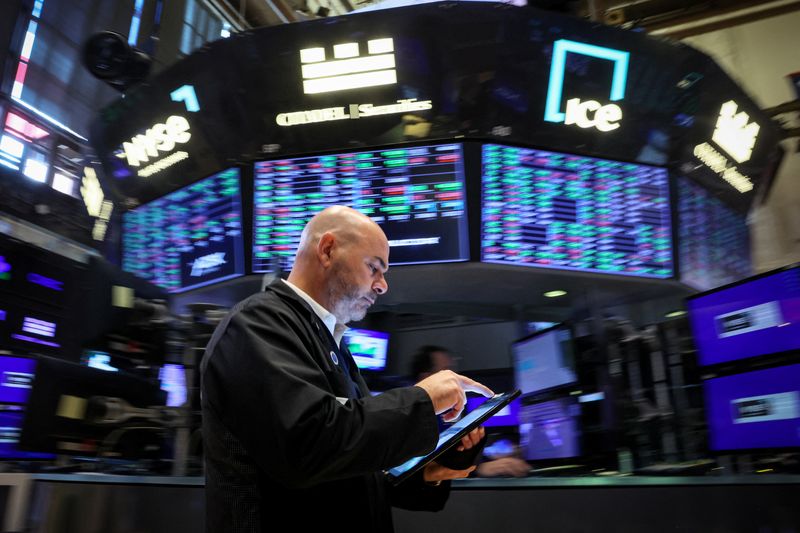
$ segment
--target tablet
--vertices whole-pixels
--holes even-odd
[[[498,394],[488,400],[446,429],[440,433],[439,440],[434,450],[427,455],[415,457],[400,465],[386,471],[389,481],[395,485],[408,478],[460,441],[464,436],[502,409],[520,395],[520,390]]]

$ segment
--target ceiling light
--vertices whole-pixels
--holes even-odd
[[[567,292],[562,290],[552,290],[554,291],[549,291],[544,293],[544,296],[549,298],[553,298],[563,296],[567,294]]]

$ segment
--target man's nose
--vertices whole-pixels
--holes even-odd
[[[379,279],[374,282],[372,288],[378,295],[382,295],[388,292],[388,284],[385,278],[381,275]]]

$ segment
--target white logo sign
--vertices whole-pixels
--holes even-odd
[[[596,101],[592,100],[581,102],[578,98],[574,98],[567,101],[567,103],[564,123],[568,125],[575,124],[582,128],[589,128],[594,127],[602,132],[608,132],[616,129],[620,126],[618,122],[622,117],[622,111],[620,107],[615,104],[611,104],[603,105]],[[591,118],[588,113],[592,113]]]
[[[582,55],[610,61],[614,64],[613,74],[609,97],[612,102],[622,100],[625,94],[629,59],[629,53],[625,51],[563,39],[554,42],[545,108],[544,120],[557,123],[574,124],[582,128],[595,128],[602,132],[607,132],[619,128],[619,122],[622,118],[622,110],[617,104],[604,104],[594,100],[581,101],[578,97],[567,100],[566,110],[561,112],[567,53]]]
[[[760,129],[760,127],[755,121],[748,124],[749,116],[745,111],[737,113],[738,105],[732,100],[722,105],[716,127],[712,137],[713,141],[739,163],[747,162],[750,158]]]
[[[300,54],[304,94],[313,94],[384,85],[397,84],[393,41],[391,37],[367,41],[367,55],[360,55],[360,43],[344,43],[333,46],[333,60],[326,61],[326,50],[320,47],[299,50]]]
[[[207,273],[213,271],[223,264],[226,264],[225,257],[225,252],[216,252],[196,259],[193,263],[190,275],[193,277],[197,277],[202,276]]]
[[[754,184],[748,176],[741,174],[735,166],[729,166],[729,162],[727,158],[716,150],[709,143],[705,142],[698,145],[694,148],[694,155],[701,161],[740,193],[745,193],[750,191],[754,188]]]
[[[89,167],[85,167],[80,190],[88,214],[93,217],[99,217],[101,209],[104,199],[104,194],[93,168]]]
[[[158,123],[147,129],[146,133],[137,135],[128,142],[123,143],[124,154],[130,166],[138,166],[142,163],[159,156],[159,152],[171,152],[177,144],[187,143],[191,138],[189,122],[184,117],[177,115],[172,115],[163,123]]]
[[[378,106],[371,104],[351,104],[347,107],[343,106],[284,113],[276,115],[276,123],[281,126],[289,126],[347,119],[356,119],[382,115],[413,112],[432,109],[432,104],[431,100],[419,101],[412,99],[403,99],[391,104]]]

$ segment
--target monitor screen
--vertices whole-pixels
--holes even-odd
[[[111,364],[111,355],[105,352],[91,350],[87,350],[82,357],[82,362],[88,366],[96,369],[113,372],[119,371],[119,369]]]
[[[20,302],[9,298],[6,302],[0,302],[0,347],[8,346],[15,350],[34,353],[61,353],[69,346],[68,319],[43,310],[41,304],[32,304]]]
[[[739,283],[690,297],[686,300],[689,319],[698,353],[699,364],[704,365],[718,364],[751,357],[800,350],[800,266],[794,266],[754,277]]]
[[[166,405],[170,407],[176,407],[181,406],[186,403],[187,397],[187,393],[186,380],[184,366],[179,364],[168,364],[162,366],[159,372],[159,376],[160,388],[167,393]]]
[[[468,234],[462,148],[460,143],[355,152],[351,152],[254,163],[254,227],[253,272],[264,272],[291,269],[302,229],[311,217],[326,207],[339,204],[352,207],[367,215],[382,227],[389,240],[391,265],[469,260]]]
[[[703,385],[706,399],[706,413],[710,432],[710,448],[714,450],[725,450],[796,447],[800,446],[800,364],[755,371],[707,380]]]
[[[362,329],[351,328],[344,333],[344,340],[357,365],[360,369],[377,371],[385,369],[388,349],[389,334],[384,332]]]
[[[568,397],[522,406],[520,412],[520,446],[525,459],[531,461],[572,458],[580,456],[580,407],[574,398]]]
[[[483,427],[500,427],[513,426],[515,427],[519,425],[519,413],[521,400],[517,398],[492,417],[483,423]],[[467,406],[466,411],[469,412],[476,408],[485,402],[487,399],[481,396],[476,397],[470,396],[467,399]]]
[[[746,219],[747,215],[731,209],[705,189],[689,178],[681,177],[677,180],[678,200],[677,210],[679,271],[681,282],[702,291],[737,281],[753,274],[750,255],[750,237]]]
[[[672,237],[668,176],[667,169],[527,148],[485,144],[482,150],[482,191],[481,258],[484,262],[663,278],[673,276]]]
[[[123,269],[172,292],[179,292],[228,279],[244,274],[244,252],[239,169],[233,168],[218,173],[123,214]]]
[[[4,405],[0,405],[0,460],[43,460],[56,458],[54,454],[19,450],[18,445],[24,418],[24,410],[21,406]]]
[[[0,358],[0,404],[14,403],[15,404],[24,404],[27,400],[30,392],[36,365],[36,360],[32,358],[19,357],[3,355]]]
[[[525,394],[532,394],[577,382],[571,330],[565,325],[560,325],[549,329],[543,330],[517,341],[512,344],[512,354],[514,366],[516,386]]]

